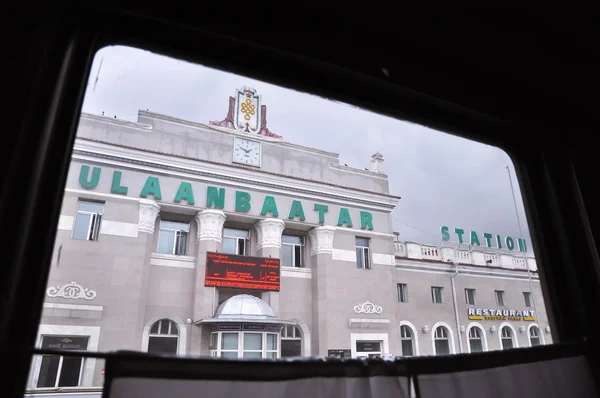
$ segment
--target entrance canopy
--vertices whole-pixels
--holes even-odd
[[[246,294],[241,294],[232,297],[223,302],[217,309],[214,317],[201,319],[195,323],[196,325],[209,324],[231,324],[232,328],[234,324],[259,324],[276,326],[280,328],[287,324],[295,324],[295,322],[280,320],[274,313],[271,307],[263,300],[254,296]]]

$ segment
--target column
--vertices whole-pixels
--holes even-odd
[[[285,227],[285,224],[283,220],[272,218],[267,218],[256,222],[255,227],[257,234],[257,256],[271,258],[281,258],[281,253],[282,233]],[[277,316],[279,313],[279,292],[263,292],[262,297],[263,300],[268,303]]]
[[[139,292],[131,296],[140,298],[136,305],[137,323],[135,340],[137,344],[136,350],[139,349],[139,345],[142,340],[142,333],[145,326],[145,312],[149,293],[148,288],[150,268],[150,257],[152,252],[156,251],[154,235],[155,227],[157,218],[160,212],[160,207],[155,200],[139,199],[138,227],[138,241],[136,244],[144,248],[142,257],[137,261],[129,258],[128,271],[131,274],[120,276],[127,281],[127,287],[131,293],[139,288]],[[118,305],[121,312],[127,306],[126,301]]]
[[[221,251],[222,243],[222,233],[223,227],[226,217],[222,210],[206,209],[197,213],[195,217],[197,224],[197,243],[196,270],[195,293],[193,299],[193,321],[197,321],[204,318],[209,318],[213,316],[216,309],[218,300],[216,288],[204,286],[205,278],[206,256],[208,252],[212,252]],[[208,354],[208,344],[202,345],[201,330],[199,326],[192,329],[192,335],[190,347],[190,354],[195,355]]]
[[[336,275],[328,275],[328,265],[332,260],[333,240],[336,228],[328,226],[319,226],[310,230],[308,235],[310,240],[311,249],[313,312],[313,328],[311,335],[312,355],[327,356],[327,351],[329,347],[328,340],[328,323],[327,284],[328,278],[336,278]]]

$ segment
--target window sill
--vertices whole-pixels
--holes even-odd
[[[195,257],[188,256],[167,254],[159,253],[153,252],[155,253],[151,253],[150,260],[150,265],[165,266],[169,267],[186,268],[195,269]]]
[[[295,267],[285,266],[281,266],[281,276],[284,277],[288,277],[303,278],[310,279],[312,276],[312,270],[309,268]]]

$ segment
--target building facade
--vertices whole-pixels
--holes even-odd
[[[535,262],[517,250],[479,250],[404,242],[393,232],[391,213],[401,198],[390,193],[382,154],[374,153],[368,170],[341,165],[337,154],[290,143],[267,128],[266,109],[254,88],[242,88],[230,98],[226,119],[203,124],[140,110],[137,123],[85,113],[81,117],[65,189],[43,314],[38,334],[38,347],[96,351],[132,350],[183,355],[211,355],[217,357],[273,358],[303,356],[330,356],[351,357],[437,355],[549,344],[551,340]],[[100,360],[45,356],[34,359],[30,389],[102,386],[103,365]]]

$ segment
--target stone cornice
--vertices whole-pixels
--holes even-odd
[[[91,140],[78,138],[73,151],[73,159],[88,161],[94,160],[98,163],[112,164],[121,163],[121,167],[128,167],[134,170],[141,168],[151,168],[162,171],[163,175],[171,176],[175,174],[188,176],[202,177],[216,181],[228,182],[249,187],[255,189],[262,187],[270,192],[276,190],[293,194],[303,194],[313,200],[320,198],[331,201],[361,205],[381,211],[391,211],[395,206],[399,197],[321,182],[267,172],[246,169],[246,168],[188,158],[181,156],[155,152]],[[330,187],[329,192],[324,192],[324,186]]]

